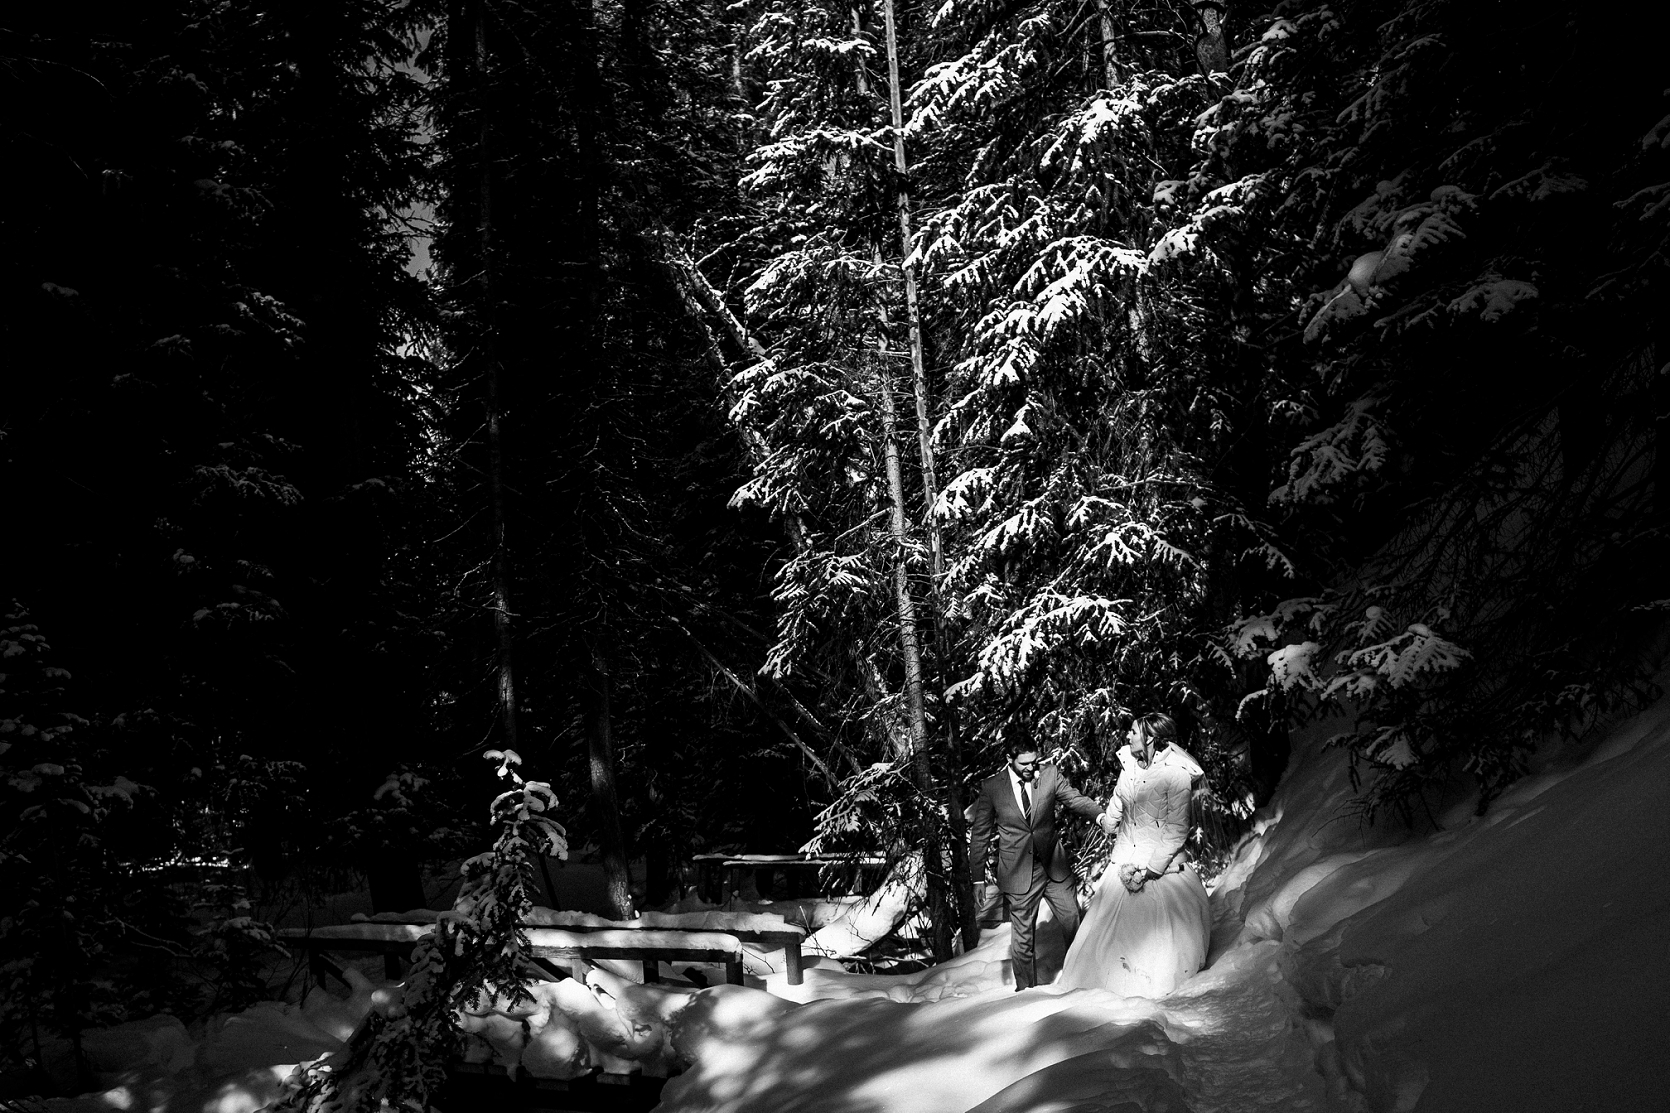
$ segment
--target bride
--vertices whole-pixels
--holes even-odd
[[[1190,827],[1191,782],[1202,773],[1201,767],[1175,743],[1176,727],[1168,716],[1156,713],[1139,718],[1132,726],[1128,746],[1120,751],[1122,768],[1106,812],[1117,824],[1112,858],[1097,884],[1087,914],[1068,952],[1056,986],[1107,989],[1125,996],[1162,997],[1198,971],[1205,962],[1211,920],[1204,886],[1183,849]]]

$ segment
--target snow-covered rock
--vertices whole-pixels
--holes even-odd
[[[118,1085],[129,1075],[174,1075],[191,1067],[195,1061],[196,1047],[183,1023],[172,1015],[160,1014],[152,1017],[107,1028],[89,1030],[82,1035],[82,1047],[87,1066],[99,1081],[111,1086]]]

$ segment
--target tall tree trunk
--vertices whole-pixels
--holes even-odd
[[[561,0],[569,5],[571,42],[574,59],[571,99],[576,141],[578,210],[576,217],[579,240],[578,288],[585,312],[585,354],[588,367],[596,352],[596,321],[602,289],[602,273],[600,249],[600,212],[602,188],[601,111],[597,37],[591,0]]]
[[[899,642],[905,670],[905,687],[911,758],[923,752],[926,745],[926,728],[920,645],[915,600],[909,583],[908,558],[910,536],[900,454],[897,442],[897,414],[889,377],[884,372],[878,375],[877,391],[883,426],[882,448],[891,501],[890,532],[896,552],[894,580],[896,610],[899,618]],[[877,362],[884,368],[886,356],[882,354]]]
[[[498,296],[495,251],[493,155],[486,91],[489,56],[486,3],[482,0],[469,4],[473,94],[476,98],[478,205],[477,249],[479,253],[477,280],[481,304],[482,346],[487,397],[486,412],[489,487],[493,534],[493,553],[490,566],[496,647],[495,684],[501,747],[514,750],[519,746],[519,735],[514,660],[514,629],[512,603],[513,572],[509,547],[502,363],[499,344]],[[538,861],[548,903],[555,905],[555,890],[544,855]],[[415,879],[421,895],[421,876],[413,863]]]
[[[497,653],[496,682],[501,741],[504,748],[514,749],[519,743],[513,658],[514,635],[511,602],[511,568],[507,537],[501,385],[495,349],[490,332],[487,347],[489,473],[493,523],[492,590]]]
[[[978,904],[973,888],[974,879],[969,870],[967,854],[963,852],[969,840],[962,789],[963,766],[961,760],[958,720],[955,710],[948,705],[943,712],[947,720],[947,742],[945,750],[945,791],[950,847],[950,878],[955,914],[965,951],[973,949],[979,943]]]
[[[1099,17],[1101,52],[1103,69],[1104,87],[1110,91],[1119,85],[1122,79],[1117,59],[1116,39],[1117,35],[1115,12],[1111,0],[1097,0]]]
[[[1223,20],[1227,3],[1223,0],[1192,0],[1200,28],[1195,41],[1195,50],[1198,64],[1204,76],[1227,71],[1230,60],[1229,46]]]
[[[573,288],[577,311],[578,337],[571,381],[584,396],[604,377],[599,336],[599,319],[605,276],[601,251],[601,212],[604,183],[602,140],[605,94],[599,70],[598,36],[592,0],[560,0],[567,19],[572,60],[570,94],[576,141],[576,281]],[[605,616],[585,642],[581,700],[590,769],[592,810],[611,904],[616,916],[627,916],[631,909],[630,880],[616,788],[616,768],[612,740],[608,655],[609,621]],[[581,528],[585,498],[582,494],[574,506],[576,536],[585,536]],[[577,599],[591,590],[583,587],[575,592]]]
[[[491,580],[496,648],[495,675],[501,746],[514,749],[518,743],[513,654],[514,642],[510,560],[508,546],[501,367],[497,339],[497,292],[495,284],[493,183],[490,120],[485,94],[488,54],[485,5],[479,0],[469,6],[473,90],[477,117],[477,175],[478,197],[477,249],[479,253],[477,280],[483,330],[482,349],[487,396],[486,423],[493,545]]]
[[[607,655],[603,645],[594,642],[588,646],[581,682],[582,723],[587,745],[593,819],[601,851],[611,915],[617,919],[629,919],[633,913],[628,864],[620,817],[615,775],[616,767],[612,744],[611,685]]]
[[[883,0],[890,87],[890,105],[893,128],[894,160],[899,182],[896,204],[900,235],[900,259],[904,288],[921,472],[925,498],[925,520],[936,599],[942,568],[942,557],[939,529],[933,511],[937,498],[937,478],[931,442],[931,404],[925,367],[924,345],[915,269],[911,259],[913,239],[908,182],[909,167],[904,143],[901,87],[893,0]]]
[[[912,255],[914,243],[908,181],[910,168],[905,148],[901,82],[894,0],[883,0],[895,169],[898,177],[896,203],[900,242],[900,264],[903,277],[919,458],[924,498],[924,525],[928,541],[931,577],[929,597],[938,659],[942,673],[949,658],[949,639],[942,600],[943,554],[940,529],[934,512],[938,494],[937,470],[932,443],[932,401],[925,366],[925,345],[921,319],[919,292]],[[955,714],[947,700],[940,701],[947,728],[947,788],[944,801],[953,845],[958,847],[967,839],[961,809]],[[966,948],[971,948],[979,941],[972,887],[964,854],[951,853],[951,900]],[[924,728],[921,762],[927,762]],[[948,686],[943,675],[939,677],[942,692]],[[855,32],[861,29],[854,9]],[[860,92],[865,86],[860,68]]]
[[[905,762],[923,803],[921,834],[933,951],[937,962],[947,961],[952,955],[941,837],[936,809],[939,804],[928,759],[922,659],[915,602],[909,579],[908,559],[910,536],[900,455],[897,439],[897,417],[890,376],[886,372],[886,353],[878,355],[877,389],[883,426],[882,447],[892,506],[890,530],[895,551],[894,585],[901,655],[904,663],[907,729],[906,741],[899,756]]]
[[[856,51],[852,54],[856,89],[859,95],[867,97],[871,93],[868,75],[865,68],[862,54]],[[858,6],[854,5],[851,10],[853,33],[856,40],[864,37],[862,17]],[[891,16],[891,2],[888,11]]]

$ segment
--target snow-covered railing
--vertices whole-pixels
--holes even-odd
[[[734,933],[649,926],[639,921],[618,924],[582,913],[558,913],[536,908],[534,917],[523,925],[534,959],[623,959],[643,963],[645,983],[659,981],[659,962],[686,962],[724,964],[727,982],[743,985],[743,951],[740,938]],[[434,931],[434,924],[380,920],[308,929],[283,929],[278,933],[283,941],[313,955],[332,950],[371,951],[406,959],[417,942]],[[768,937],[793,952],[791,968],[798,982],[800,930],[783,924],[775,930],[758,930],[746,933],[755,937]],[[557,927],[540,925],[539,919],[557,920],[566,916],[597,921]]]
[[[712,911],[681,913],[645,912],[633,920],[619,921],[585,912],[534,907],[522,922],[526,928],[547,927],[582,932],[615,931],[648,931],[721,932],[768,950],[782,950],[788,984],[803,984],[802,943],[806,936],[805,929],[776,914]],[[417,909],[401,913],[381,913],[368,918],[356,917],[357,923],[345,926],[388,926],[395,927],[433,924],[440,913],[426,909]],[[314,929],[316,934],[329,929]],[[646,977],[651,972],[646,964]]]

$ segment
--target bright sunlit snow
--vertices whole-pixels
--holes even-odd
[[[818,953],[850,953],[903,913],[901,895],[888,889],[810,937],[805,984],[790,987],[782,973],[702,990],[640,985],[609,969],[539,988],[534,1003],[468,1018],[473,1059],[568,1078],[593,1069],[673,1074],[662,1099],[667,1113],[950,1113],[1330,1109],[1386,1111],[1644,1109],[1658,1104],[1644,1066],[1670,1048],[1670,950],[1664,946],[1670,830],[1659,796],[1670,781],[1670,702],[1663,701],[1612,731],[1583,761],[1526,777],[1477,819],[1468,800],[1457,800],[1430,835],[1399,834],[1396,823],[1365,827],[1354,818],[1344,756],[1302,740],[1283,784],[1211,894],[1216,923],[1211,965],[1170,997],[1155,1002],[1084,990],[1011,992],[1007,968],[1007,927],[986,933],[979,948],[943,966],[902,977],[852,974]],[[165,1018],[89,1035],[89,1053],[113,1088],[101,1094],[46,1103],[53,1110],[156,1109],[248,1113],[273,1096],[291,1064],[336,1050],[368,1010],[390,997],[359,978],[348,1002],[315,992],[305,1007],[265,1004],[224,1020],[197,1043]],[[781,966],[762,954],[754,970]]]

